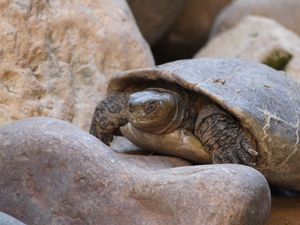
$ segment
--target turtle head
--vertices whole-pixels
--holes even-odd
[[[150,88],[143,91],[134,93],[129,96],[127,104],[127,113],[128,121],[137,129],[145,132],[157,134],[171,132],[178,127],[173,127],[174,121],[177,117],[178,111],[178,103],[177,94],[171,92],[171,91],[160,88]]]

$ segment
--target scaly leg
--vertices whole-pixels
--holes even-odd
[[[124,93],[120,93],[118,94],[111,94],[101,101],[99,103],[95,109],[92,120],[89,132],[96,137],[109,146],[114,134],[119,131],[119,127],[124,125],[128,122],[126,116],[126,97]]]
[[[251,166],[255,166],[255,158],[258,154],[253,148],[247,136],[241,131],[239,129],[236,123],[230,116],[226,111],[215,105],[208,105],[203,108],[200,112],[197,119],[195,127],[195,133],[203,144],[204,148],[208,153],[212,154],[213,159],[213,163],[230,163],[243,164]]]

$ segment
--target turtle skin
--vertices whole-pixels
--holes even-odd
[[[255,166],[255,159],[258,153],[255,150],[247,136],[240,130],[238,122],[223,109],[211,101],[202,97],[200,101],[196,101],[200,109],[197,111],[194,106],[192,100],[186,101],[179,95],[185,95],[183,90],[176,92],[161,88],[148,88],[142,91],[130,93],[121,92],[109,95],[99,103],[95,110],[90,129],[90,133],[99,139],[107,145],[109,145],[115,135],[119,134],[119,128],[129,122],[137,129],[147,133],[161,134],[170,133],[178,129],[185,129],[192,132],[198,137],[207,153],[211,154],[213,163],[230,163],[243,164],[251,166]],[[189,99],[186,95],[184,98]]]

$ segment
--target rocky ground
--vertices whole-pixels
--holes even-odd
[[[270,214],[269,218],[267,222],[268,225],[281,225],[286,224],[291,225],[295,225],[299,224],[300,218],[299,212],[300,208],[300,198],[298,197],[288,198],[290,197],[274,197],[276,196],[272,197],[272,205]]]
[[[179,59],[198,57],[236,57],[266,64],[291,76],[296,82],[300,82],[300,31],[298,26],[300,6],[299,0],[184,0],[172,1],[112,0],[38,1],[34,0],[16,1],[4,0],[0,4],[0,169],[0,224],[18,224],[10,215],[27,224],[98,224],[155,224],[198,224],[232,224],[299,224],[300,198],[294,197],[272,196],[270,213],[270,197],[267,183],[260,173],[250,168],[240,167],[241,174],[233,174],[238,166],[219,166],[192,167],[188,162],[174,158],[130,156],[116,154],[106,147],[98,144],[97,140],[87,133],[95,105],[105,96],[107,81],[112,74],[126,70],[150,66]],[[31,117],[43,117],[38,119],[25,119]],[[213,175],[209,180],[207,170]],[[250,178],[243,184],[244,177]]]

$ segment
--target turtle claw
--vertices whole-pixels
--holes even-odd
[[[258,152],[251,148],[248,148],[247,152],[252,155],[255,156],[259,155],[258,154]]]
[[[233,164],[243,164],[251,167],[255,167],[256,165],[256,164],[253,160],[253,159],[249,153],[241,149],[238,151],[231,151],[233,150],[226,151],[226,149],[224,149],[224,150],[218,153],[213,154],[212,160],[213,162],[213,164],[222,164],[226,163]]]
[[[253,162],[250,162],[246,164],[251,167],[255,167],[256,165],[257,164]]]

